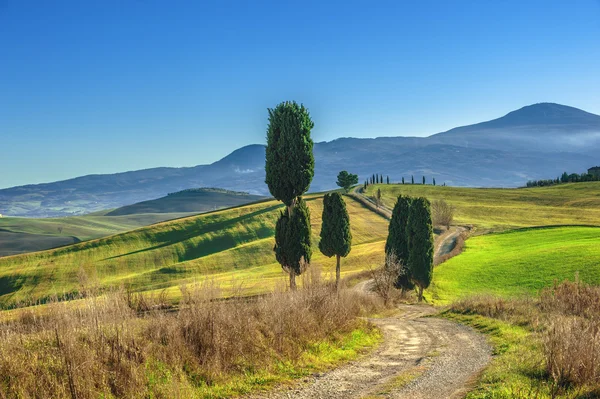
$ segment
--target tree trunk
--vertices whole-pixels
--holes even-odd
[[[423,287],[419,286],[418,289],[418,302],[422,302],[423,296]]]
[[[295,278],[296,276],[295,271],[291,268],[290,267],[289,274],[290,290],[292,291],[296,291],[296,282]]]
[[[335,255],[337,256],[336,273],[336,289],[339,293],[340,287],[340,255]]]
[[[293,211],[294,208],[297,201],[297,199],[293,199],[290,205],[288,207],[287,205],[288,216],[291,218]]]

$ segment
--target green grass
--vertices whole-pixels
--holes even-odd
[[[442,315],[451,320],[467,325],[488,336],[489,341],[493,348],[494,357],[479,379],[476,387],[466,395],[466,399],[473,399],[496,398],[500,399],[519,398],[535,398],[542,399],[551,398],[553,389],[546,375],[540,339],[529,329],[502,321],[478,315],[466,315],[447,312]]]
[[[140,214],[111,217],[100,214],[55,218],[42,218],[38,219],[30,218],[8,217],[0,218],[0,230],[4,233],[0,245],[0,256],[5,256],[42,250],[79,241],[94,239],[131,230],[167,220],[174,219],[191,215],[187,213]]]
[[[455,224],[474,225],[484,229],[498,229],[502,230],[517,227],[528,227],[546,225],[600,225],[600,182],[566,184],[549,187],[512,189],[444,187],[440,186],[400,184],[369,186],[366,195],[372,195],[381,188],[383,203],[392,209],[398,195],[423,196],[431,200],[443,199],[456,207]]]
[[[460,298],[473,295],[490,294],[505,296],[531,295],[543,288],[552,285],[555,280],[573,279],[577,273],[581,281],[591,284],[600,284],[600,228],[590,227],[548,227],[517,230],[473,237],[466,241],[464,252],[435,268],[433,282],[427,295],[437,303],[447,303]]]
[[[125,233],[44,252],[0,258],[0,306],[7,307],[25,301],[44,301],[54,295],[72,295],[80,290],[82,282],[104,288],[125,285],[136,291],[166,291],[175,301],[180,294],[179,286],[210,279],[222,284],[224,295],[239,294],[243,295],[267,292],[285,280],[285,275],[275,261],[272,249],[274,244],[273,236],[275,222],[282,207],[280,202],[268,201],[162,223]],[[383,259],[384,240],[387,236],[387,221],[351,199],[346,198],[351,219],[354,245],[351,254],[342,262],[343,275],[352,274],[380,264]],[[317,248],[323,197],[313,196],[307,198],[312,216],[314,252],[312,266],[329,272],[335,268],[335,259],[324,258]]]

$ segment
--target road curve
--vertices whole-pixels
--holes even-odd
[[[300,384],[289,388],[276,390],[260,395],[250,396],[255,399],[281,399],[296,398],[300,399],[367,398],[411,398],[430,399],[461,397],[468,388],[470,383],[491,359],[491,350],[484,337],[467,327],[456,324],[446,320],[426,316],[434,315],[436,311],[433,307],[425,305],[401,305],[398,316],[369,320],[383,331],[384,341],[375,351],[361,359],[326,373],[313,375]]]

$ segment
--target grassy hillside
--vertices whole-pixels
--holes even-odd
[[[369,187],[366,194],[373,195],[380,187],[385,205],[392,208],[398,195],[423,196],[431,200],[443,199],[456,207],[455,224],[471,224],[485,228],[507,229],[513,227],[526,227],[546,225],[600,225],[600,182],[590,182],[559,185],[558,186],[522,189],[499,189],[444,187],[440,186],[400,184],[386,185],[374,185]]]
[[[106,214],[108,216],[118,216],[135,214],[152,213],[189,212],[201,213],[240,205],[264,199],[265,197],[245,193],[219,189],[203,188],[180,191],[158,199],[141,202],[116,209]]]
[[[189,215],[191,213],[164,213],[162,214],[145,214],[109,217],[102,214],[56,218],[42,218],[38,219],[9,217],[0,218],[0,229],[2,233],[0,240],[0,256],[4,256],[43,250],[72,243],[106,236],[134,229],[159,222]]]
[[[274,243],[273,236],[275,222],[282,205],[274,200],[162,223],[117,235],[45,252],[4,258],[0,258],[0,306],[11,306],[21,301],[44,300],[54,294],[71,294],[77,292],[83,284],[103,287],[126,285],[135,290],[143,291],[167,289],[174,298],[179,294],[179,285],[209,278],[222,282],[226,288],[243,282],[243,293],[267,292],[284,279],[281,268],[275,261],[272,250]],[[354,239],[352,252],[343,264],[343,274],[361,271],[382,261],[384,241],[387,235],[387,221],[351,199],[347,199]],[[314,245],[313,266],[330,270],[334,268],[335,260],[322,257],[316,247],[319,235],[322,198],[314,196],[307,199],[312,215]]]
[[[514,296],[537,293],[540,289],[550,286],[556,281],[567,279],[573,280],[577,273],[583,282],[596,285],[600,283],[600,227],[551,227],[518,230],[474,237],[467,240],[464,252],[435,268],[432,287],[428,296],[437,302],[446,303],[462,297],[487,294]]]

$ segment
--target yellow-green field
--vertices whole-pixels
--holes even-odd
[[[417,197],[423,196],[431,200],[443,199],[455,207],[455,223],[473,225],[486,229],[498,229],[502,230],[517,227],[525,227],[551,225],[600,225],[600,182],[564,184],[548,187],[509,189],[487,188],[468,188],[402,184],[384,185],[373,185],[368,187],[366,195],[372,196],[380,188],[384,204],[392,209],[399,194]]]
[[[44,301],[55,295],[62,296],[75,294],[83,287],[97,286],[102,289],[124,285],[136,291],[166,290],[172,298],[177,299],[181,285],[207,279],[213,279],[226,289],[242,284],[243,295],[271,291],[285,276],[280,267],[275,261],[272,249],[274,244],[274,226],[282,205],[278,202],[269,201],[158,224],[129,232],[53,250],[25,255],[0,258],[0,305],[5,307],[24,302]],[[352,224],[353,240],[352,253],[343,261],[342,271],[344,275],[359,272],[382,262],[384,241],[387,236],[387,221],[350,198],[346,198]],[[309,196],[308,201],[312,217],[314,251],[312,266],[323,269],[326,273],[334,268],[335,260],[323,257],[317,248],[322,208],[322,196]]]

